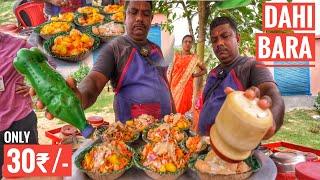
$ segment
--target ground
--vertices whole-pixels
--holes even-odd
[[[13,8],[14,1],[10,0],[11,1],[0,0],[1,5],[0,8],[0,24],[6,24],[15,23],[17,22],[15,17],[13,13],[12,6]]]
[[[113,100],[113,93],[107,91],[107,87],[102,92],[97,101],[94,105],[85,111],[85,114],[87,118],[93,115],[95,115],[103,117],[105,121],[109,122],[110,123],[114,122],[114,116],[112,104]],[[62,121],[56,118],[55,118],[51,120],[47,120],[44,116],[44,111],[35,110],[38,118],[38,125],[39,143],[42,144],[51,144],[51,139],[47,138],[45,135],[45,131],[52,130],[61,127],[66,124]]]

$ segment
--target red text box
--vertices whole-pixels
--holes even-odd
[[[315,3],[263,3],[262,9],[263,17],[262,21],[263,25],[263,30],[315,30]]]
[[[72,170],[72,145],[27,145],[9,144],[4,146],[4,154],[3,175],[5,177],[14,178],[14,177],[37,176],[71,176]]]
[[[306,33],[304,34],[276,34],[256,33],[256,57],[257,61],[315,61],[315,35],[311,33],[311,34]]]

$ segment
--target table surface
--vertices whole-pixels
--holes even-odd
[[[275,165],[272,160],[261,152],[259,151],[255,151],[254,153],[255,155],[260,161],[262,165],[261,169],[250,177],[249,180],[266,180],[275,179],[277,174],[277,169]],[[94,142],[91,140],[86,140],[77,151],[75,151],[72,157],[72,176],[68,177],[64,177],[64,180],[85,180],[90,179],[75,166],[74,162],[77,155],[84,149],[92,144]],[[138,179],[141,180],[150,180],[151,178],[144,173],[144,171],[139,169],[135,167],[132,167],[131,169],[126,172],[119,178],[117,179],[122,180]],[[179,180],[186,179],[198,180],[199,178],[195,172],[189,169],[186,172],[178,178]]]

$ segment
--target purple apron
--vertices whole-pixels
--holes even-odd
[[[163,116],[172,112],[170,91],[164,78],[165,67],[157,67],[151,64],[144,59],[137,50],[136,48],[133,48],[125,66],[120,77],[119,81],[115,90],[116,94],[115,96],[114,107],[117,121],[118,119],[123,123],[130,119],[134,118],[142,114],[146,114],[153,115],[154,117],[159,119],[163,117]],[[159,52],[157,48],[153,48],[149,56],[149,59],[156,63],[163,61],[163,57],[161,52]]]
[[[199,133],[203,135],[209,135],[209,132],[212,125],[215,121],[215,118],[221,107],[226,98],[226,93],[225,95],[224,90],[226,87],[230,87],[236,90],[244,90],[242,83],[241,83],[236,74],[234,70],[235,69],[232,69],[221,83],[213,92],[210,97],[208,97],[206,101],[204,103],[200,113],[199,122]],[[212,86],[216,83],[218,79],[217,76],[217,72],[215,68],[213,71],[211,71],[208,77],[203,93],[203,98],[207,94],[211,86]]]

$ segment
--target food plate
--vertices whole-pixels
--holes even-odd
[[[173,114],[172,112],[172,114],[164,116],[163,121],[164,122],[169,124],[173,127],[180,130],[188,130],[191,126],[191,121],[185,117],[186,116],[179,113]]]
[[[155,124],[146,129],[142,132],[142,138],[145,142],[149,143],[154,142],[159,142],[163,141],[172,140],[178,143],[182,141],[187,138],[187,136],[186,132],[177,130],[171,127],[170,126],[170,125],[166,123],[161,123],[163,124]]]
[[[165,168],[161,171],[163,172],[153,170],[149,167],[144,166],[142,162],[141,163],[142,158],[142,154],[146,146],[151,146],[151,144],[147,144],[147,145],[138,149],[135,155],[134,161],[136,166],[140,169],[142,169],[147,175],[153,179],[161,179],[172,180],[176,179],[185,172],[188,166],[187,164],[182,168],[177,169],[175,166],[175,168],[169,167],[173,165],[176,166],[171,162],[169,162],[167,163],[171,165],[163,165],[161,166]],[[181,149],[180,148],[180,153],[184,152]],[[183,158],[186,158],[186,156],[182,154]],[[175,144],[176,148],[178,148],[177,144],[176,146]],[[160,156],[163,157],[167,155],[165,155]],[[168,159],[172,160],[172,158],[170,158]],[[161,148],[162,150],[164,149],[162,148]],[[148,157],[150,155],[149,153]],[[159,157],[158,155],[157,159]]]
[[[92,26],[94,26],[103,23],[111,21],[108,15],[104,15],[99,13],[96,13],[92,14],[78,14],[75,16],[74,23],[78,26],[76,27],[82,31],[85,31]]]
[[[81,7],[76,10],[76,13],[79,14],[89,14],[100,13],[101,9],[99,7],[89,6],[83,6],[85,7]]]
[[[39,37],[43,37],[42,38],[47,40],[48,39],[54,36],[69,32],[75,27],[73,23],[64,21],[48,21],[50,22],[46,22],[38,26],[34,29],[34,33],[35,32],[41,36]]]
[[[182,141],[181,142],[180,144],[183,150],[188,153],[199,154],[204,153],[202,152],[207,152],[208,148],[208,145],[206,141],[202,139],[203,137],[202,137],[198,135],[194,136],[190,136]],[[191,149],[192,147],[191,151],[189,147],[192,146]]]
[[[195,166],[196,161],[199,160],[204,160],[206,157],[206,153],[195,158],[193,156],[193,159],[190,159],[188,166],[191,170],[197,173],[200,179],[209,180],[240,180],[249,178],[252,174],[252,173],[256,172],[261,168],[261,164],[255,156],[251,156],[245,160],[244,161],[250,168],[251,166],[251,170],[242,173],[236,174],[222,175],[224,174],[213,174],[199,171]]]
[[[103,12],[107,14],[113,14],[119,12],[123,12],[124,10],[124,6],[120,5],[108,5],[103,7]]]
[[[102,42],[107,42],[111,40],[116,37],[123,35],[125,32],[125,28],[123,24],[121,23],[116,23],[112,21],[110,22],[109,22],[98,24],[94,26],[89,27],[89,32],[93,34],[92,35],[96,36],[100,38]]]
[[[157,123],[158,122],[160,122],[161,121],[157,119],[150,115],[144,114],[141,115],[132,120],[130,120],[126,121],[126,125],[135,130],[139,132],[141,132],[147,128]]]
[[[122,11],[115,13],[111,15],[110,19],[113,21],[121,23],[124,23],[124,17],[125,15],[123,11]]]
[[[132,130],[133,129],[128,128],[128,126],[124,124],[123,124],[119,121],[109,125],[104,131],[100,132],[102,134],[96,134],[96,136],[101,136],[101,137],[104,141],[115,140],[119,140],[123,141],[128,144],[132,143],[138,139],[140,135],[140,133]]]
[[[85,158],[90,158],[90,156],[86,157],[86,154],[90,152],[95,147],[96,147],[103,144],[99,140],[94,143],[89,147],[83,150],[75,159],[75,164],[79,170],[83,172],[89,176],[91,178],[97,180],[101,180],[106,179],[111,180],[119,178],[124,172],[131,168],[134,162],[135,152],[132,148],[126,145],[125,145],[127,150],[126,150],[122,153],[120,153],[116,154],[116,158],[112,155],[104,159],[104,163],[103,164],[107,163],[113,165],[113,163],[118,163],[116,162],[120,161],[121,156],[129,150],[129,151],[131,155],[131,159],[125,167],[125,168],[118,170],[114,170],[111,172],[107,172],[103,173],[90,171],[86,169],[83,165],[88,161],[90,161],[90,159],[85,161],[84,162]],[[110,150],[110,146],[117,146],[123,147],[123,145],[119,141],[117,142],[113,141],[108,147]],[[100,166],[98,170],[107,170],[102,168],[104,168],[105,167]],[[114,168],[117,166],[107,166],[106,168]],[[94,159],[91,161],[95,161]],[[101,158],[97,159],[100,160]],[[84,165],[87,166],[87,164]]]
[[[75,14],[72,12],[65,12],[67,13],[62,13],[57,16],[55,16],[51,17],[50,21],[60,21],[73,22],[74,20]]]
[[[85,34],[94,40],[92,47],[86,51],[83,51],[82,53],[75,55],[65,56],[56,54],[52,52],[52,48],[54,44],[56,38],[57,38],[60,36],[66,37],[66,36],[71,34],[69,33],[62,33],[64,34],[59,34],[50,38],[51,39],[46,40],[43,45],[45,50],[49,53],[52,57],[67,61],[72,62],[77,62],[82,60],[86,58],[91,52],[92,51],[99,47],[100,42],[99,38],[98,38],[87,33],[83,33]],[[62,47],[65,48],[65,47],[66,46]],[[73,40],[72,42],[74,42]]]

